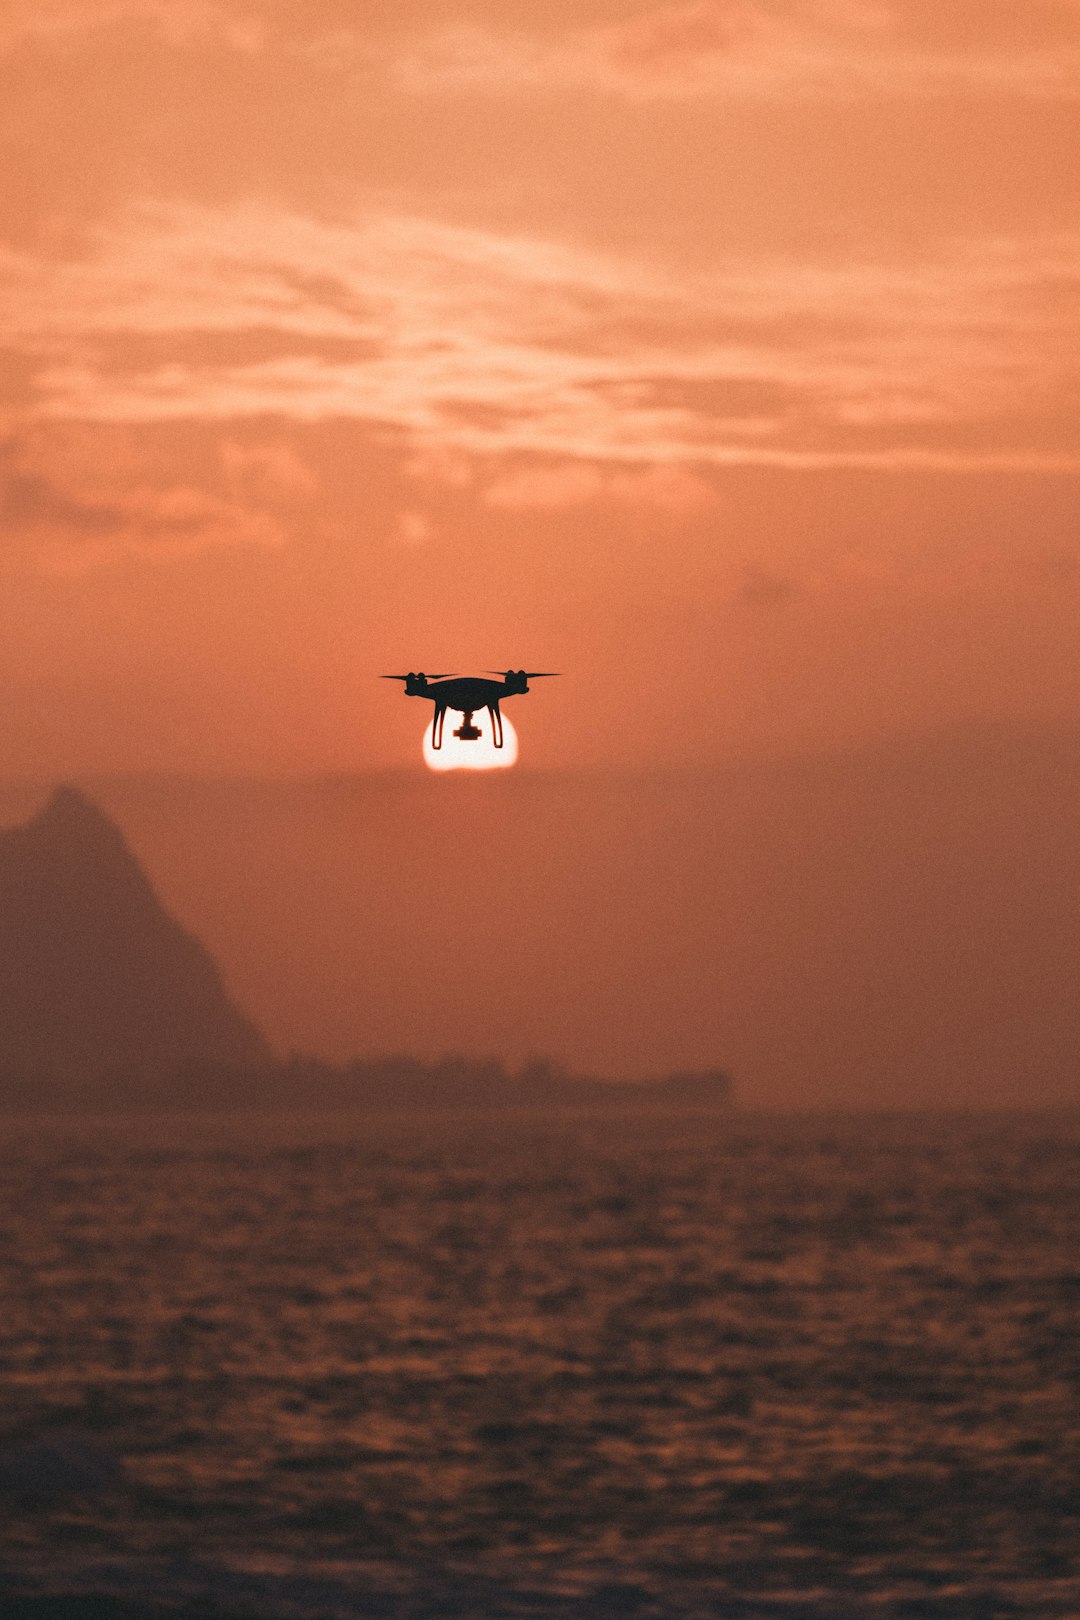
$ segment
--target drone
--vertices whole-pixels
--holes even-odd
[[[531,672],[513,669],[505,671],[487,671],[487,675],[500,675],[500,680],[444,674],[427,675],[423,672],[384,676],[380,678],[404,682],[406,697],[418,696],[430,699],[435,705],[431,745],[434,750],[441,750],[446,711],[452,709],[464,715],[463,725],[453,731],[453,736],[465,742],[479,740],[483,733],[473,723],[474,714],[485,708],[491,717],[494,745],[498,749],[503,748],[503,724],[499,706],[502,699],[528,693],[530,679],[555,677],[559,672]]]

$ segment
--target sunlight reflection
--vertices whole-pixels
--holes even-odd
[[[423,738],[423,757],[429,768],[436,771],[466,769],[481,770],[511,767],[517,761],[518,747],[516,731],[504,711],[503,718],[504,745],[501,750],[494,747],[491,721],[485,711],[474,715],[474,725],[483,733],[479,739],[463,741],[452,734],[462,724],[464,717],[454,711],[448,711],[446,719],[441,750],[435,751],[432,746],[433,723],[428,725]]]

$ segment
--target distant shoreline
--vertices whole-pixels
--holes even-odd
[[[87,1116],[253,1112],[344,1113],[589,1112],[728,1111],[733,1103],[732,1081],[724,1071],[682,1072],[647,1081],[618,1081],[574,1076],[549,1060],[538,1060],[514,1072],[498,1062],[448,1058],[431,1063],[401,1057],[336,1065],[298,1057],[267,1069],[225,1069],[188,1066],[170,1073],[108,1073],[76,1079],[49,1075],[0,1075],[0,1115],[49,1114]]]

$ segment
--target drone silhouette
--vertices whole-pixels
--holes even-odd
[[[481,677],[459,677],[447,674],[427,675],[423,672],[384,676],[380,678],[401,681],[405,684],[405,695],[426,697],[435,703],[431,745],[434,750],[441,750],[446,711],[452,709],[465,715],[463,724],[452,733],[462,741],[477,741],[483,733],[473,723],[474,714],[485,707],[491,717],[494,747],[503,748],[503,726],[499,703],[507,697],[529,693],[529,679],[553,677],[560,672],[529,672],[513,669],[502,672],[487,671],[488,675],[500,674],[500,681]]]

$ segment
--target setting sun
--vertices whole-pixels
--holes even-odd
[[[423,738],[423,754],[426,765],[434,771],[469,770],[484,770],[510,767],[516,762],[518,755],[517,735],[512,723],[504,713],[502,717],[504,745],[501,749],[495,748],[490,717],[476,717],[474,723],[482,735],[476,740],[462,740],[454,734],[455,729],[449,722],[445,726],[441,749],[435,750],[432,744],[433,722],[428,725]],[[461,724],[462,716],[453,716]]]

